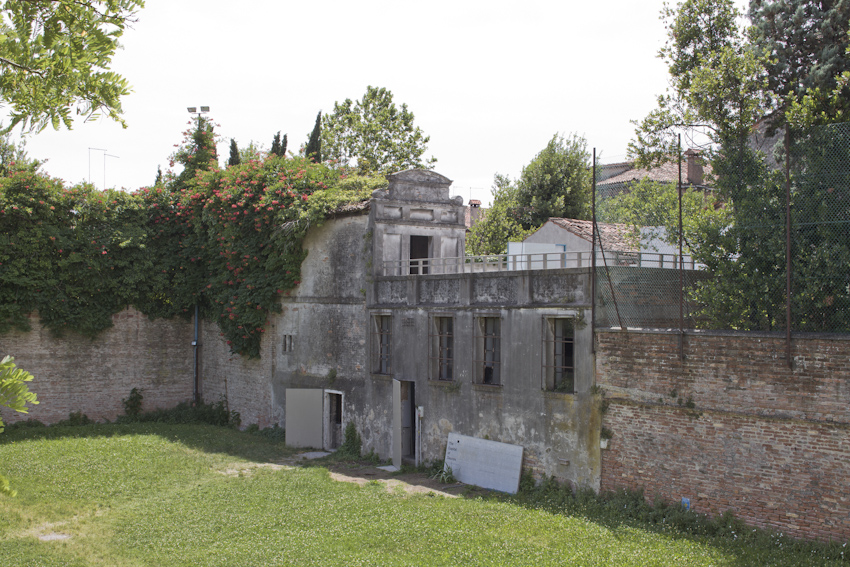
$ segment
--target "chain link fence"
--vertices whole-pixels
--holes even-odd
[[[755,138],[711,152],[685,151],[664,166],[646,170],[629,169],[628,164],[597,167],[596,196],[596,251],[606,259],[597,265],[596,325],[602,327],[639,327],[850,334],[850,124],[837,124],[800,131],[781,131],[762,137],[758,146]],[[642,258],[660,254],[674,259],[670,263],[633,262],[629,265],[612,260],[625,252]],[[616,249],[614,236],[626,236],[628,251]]]

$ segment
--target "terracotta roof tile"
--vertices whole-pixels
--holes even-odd
[[[638,251],[633,233],[629,226],[625,224],[615,223],[597,223],[602,244],[604,249],[608,250],[631,251]],[[584,220],[561,218],[550,218],[549,221],[589,242],[592,242],[592,221],[588,220]]]

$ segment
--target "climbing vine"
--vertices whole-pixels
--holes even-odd
[[[86,184],[66,188],[64,183],[24,167],[12,170],[0,180],[0,332],[29,329],[29,316],[37,312],[42,324],[57,335],[69,330],[93,337],[111,325],[112,315],[131,304],[151,318],[191,316],[197,303],[204,317],[218,324],[232,351],[252,358],[260,355],[260,342],[272,313],[280,310],[280,298],[300,282],[300,266],[305,254],[300,244],[307,229],[324,221],[330,213],[343,205],[363,201],[385,182],[381,177],[346,177],[344,171],[297,157],[272,156],[221,169],[215,159],[212,128],[203,127],[187,132],[189,141],[172,157],[186,166],[180,175],[166,174],[164,182],[135,192],[99,191]]]

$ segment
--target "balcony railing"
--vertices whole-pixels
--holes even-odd
[[[576,252],[541,253],[492,255],[383,261],[381,276],[475,273],[572,268],[587,268],[592,266],[592,251],[578,251]],[[598,267],[648,267],[674,269],[680,266],[678,254],[668,254],[649,252],[612,251],[596,251],[596,263]],[[692,270],[706,267],[695,262],[691,256],[685,254],[682,258],[682,268]]]

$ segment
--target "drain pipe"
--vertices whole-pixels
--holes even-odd
[[[199,313],[199,308],[196,302],[194,317],[194,340],[191,342],[194,350],[194,371],[193,394],[193,401],[195,405],[198,405],[200,401],[199,386],[199,374],[198,341],[199,323],[198,319]]]

